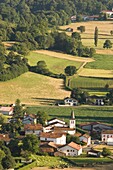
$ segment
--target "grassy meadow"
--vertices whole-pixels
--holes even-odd
[[[34,113],[34,114],[38,112],[38,111],[42,111],[46,112],[49,116],[49,118],[57,117],[57,118],[65,120],[66,122],[70,122],[69,121],[71,115],[71,111],[74,110],[76,119],[76,123],[78,124],[79,123],[91,122],[96,121],[108,123],[112,124],[113,122],[113,107],[108,107],[100,106],[102,107],[97,106],[91,107],[93,106],[90,106],[86,107],[88,106],[76,107],[61,107],[63,106],[59,107],[57,106],[51,107],[53,106],[49,107],[50,106],[46,107],[42,106],[38,107],[39,106],[35,106],[33,107],[27,107],[27,112],[30,113]]]
[[[69,60],[68,58],[63,58],[65,59],[61,58],[59,58],[52,56],[48,56],[50,55],[43,54],[36,52],[29,52],[31,53],[27,56],[26,56],[28,59],[29,63],[31,66],[35,66],[36,65],[38,61],[43,60],[46,62],[47,66],[51,72],[52,71],[54,73],[59,73],[57,74],[64,73],[64,69],[67,67],[65,66],[72,65],[76,66],[77,69],[81,66],[82,62]]]

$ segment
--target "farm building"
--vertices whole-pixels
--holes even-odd
[[[2,113],[4,115],[13,115],[13,107],[1,107],[0,109],[0,113]]]

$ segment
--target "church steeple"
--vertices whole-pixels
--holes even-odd
[[[75,122],[76,124],[75,120],[75,116],[74,111],[71,111],[71,116],[69,124],[69,126],[71,129],[75,129]]]
[[[71,119],[75,119],[75,116],[74,111],[71,111]]]

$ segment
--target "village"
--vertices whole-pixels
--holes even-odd
[[[38,120],[38,116],[35,114],[30,114],[24,113],[23,116],[19,116],[19,115],[15,117],[14,110],[15,106],[11,106],[7,107],[3,106],[0,109],[1,117],[6,115],[7,119],[7,122],[5,122],[5,126],[11,124],[17,124],[18,120],[21,122],[21,125],[19,133],[16,137],[15,135],[15,131],[13,131],[13,136],[10,130],[8,131],[6,130],[4,134],[2,130],[3,129],[1,124],[0,137],[0,141],[4,141],[6,145],[9,145],[10,141],[14,139],[15,138],[19,140],[20,142],[26,136],[31,134],[35,135],[40,142],[39,147],[42,154],[42,155],[46,153],[47,154],[51,156],[69,156],[76,157],[83,154],[85,152],[87,152],[87,156],[100,157],[102,157],[102,152],[98,150],[95,149],[95,146],[99,145],[103,145],[103,148],[108,146],[112,146],[113,144],[113,127],[108,124],[100,122],[94,122],[82,124],[77,125],[76,113],[72,110],[70,114],[70,118],[67,123],[63,120],[61,120],[55,117],[51,119],[47,120],[42,124],[40,124]]]

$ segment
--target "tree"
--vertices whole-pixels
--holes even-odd
[[[22,144],[23,142],[23,147],[22,147],[24,151],[28,151],[32,153],[38,153],[39,149],[39,141],[36,135],[31,134],[27,135],[24,139],[23,137]]]
[[[109,104],[111,104],[112,106],[113,102],[113,89],[109,91],[110,92],[106,94],[106,98],[109,100]]]
[[[102,154],[104,157],[109,156],[111,155],[111,151],[105,147],[104,146],[102,153]]]
[[[67,134],[66,139],[66,143],[69,143],[73,141],[74,142],[78,144],[80,144],[80,140],[79,137],[70,135],[71,134]]]
[[[85,26],[79,26],[81,27],[77,27],[77,31],[78,29],[81,33],[85,32]]]
[[[93,57],[96,52],[97,51],[93,48],[90,48],[90,57]]]
[[[99,28],[95,27],[94,38],[94,45],[97,46],[98,42],[98,29]]]
[[[2,160],[2,165],[4,169],[14,168],[15,164],[15,162],[13,158],[9,149],[10,148],[5,147],[7,146],[3,146],[0,148],[4,151],[5,155],[5,156]]]
[[[65,69],[65,74],[69,76],[71,76],[75,74],[76,72],[76,67],[74,66],[67,66]]]
[[[77,32],[73,32],[72,34],[72,38],[75,38],[77,40],[81,40],[81,35]]]
[[[37,116],[38,122],[43,125],[45,125],[45,124],[48,119],[48,114],[45,112],[38,111]]]
[[[111,48],[112,48],[112,42],[111,41],[107,39],[104,43],[103,48],[108,48],[106,49]]]
[[[15,102],[14,110],[13,113],[14,111],[14,116],[18,116],[17,117],[22,115],[23,111],[22,107],[21,102],[18,98]]]
[[[112,31],[111,29],[110,34],[113,35],[113,30]]]
[[[76,99],[77,100],[81,103],[86,103],[86,99],[89,95],[88,92],[84,91],[83,91],[79,88],[74,88],[71,92],[71,97]]]

